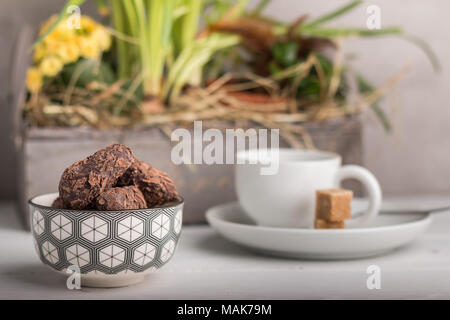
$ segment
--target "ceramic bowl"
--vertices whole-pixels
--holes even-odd
[[[81,285],[93,287],[117,287],[130,285],[141,282],[146,275],[162,267],[172,258],[180,236],[182,225],[183,200],[159,207],[147,209],[115,211],[89,211],[58,209],[52,208],[51,205],[58,195],[56,193],[37,196],[29,201],[31,225],[36,250],[42,262],[54,270],[68,276],[67,269],[72,266],[78,267],[81,275]]]

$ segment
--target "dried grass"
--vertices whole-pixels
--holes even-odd
[[[307,76],[312,67],[316,67],[321,82],[326,81],[320,71],[318,60],[312,53],[306,61],[283,71],[275,76],[264,78],[250,73],[238,74],[227,73],[206,87],[190,87],[163,112],[155,114],[146,114],[138,107],[125,116],[120,113],[128,104],[140,105],[134,94],[142,78],[137,77],[129,89],[125,91],[121,89],[122,82],[117,82],[109,86],[98,84],[89,90],[76,87],[73,83],[67,88],[52,86],[46,89],[44,94],[31,97],[26,104],[25,113],[26,118],[32,126],[87,126],[101,129],[109,127],[159,127],[167,131],[168,126],[174,124],[184,126],[192,125],[192,121],[201,120],[217,125],[217,121],[235,124],[243,123],[269,128],[280,129],[280,135],[294,148],[314,148],[314,144],[302,124],[306,122],[323,121],[359,114],[379,99],[403,77],[409,68],[405,68],[388,79],[385,84],[369,94],[358,95],[352,104],[333,100],[341,79],[342,51],[337,41],[337,53],[334,60],[334,72],[329,85],[323,85],[322,102],[314,104],[307,104],[294,98],[295,89],[301,79]],[[251,89],[258,89],[268,94],[273,99],[262,103],[246,101],[239,96]],[[281,89],[280,82],[288,78],[293,79],[291,87]],[[57,104],[53,101],[62,101],[62,104]]]

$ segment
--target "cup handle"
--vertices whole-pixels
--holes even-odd
[[[341,182],[346,179],[355,179],[361,182],[364,186],[368,194],[369,200],[369,206],[367,211],[363,215],[353,219],[346,221],[346,226],[350,228],[362,226],[367,224],[373,220],[377,216],[381,206],[382,194],[381,189],[377,180],[373,174],[365,168],[355,165],[347,165],[340,168],[335,177],[335,185],[340,186]]]

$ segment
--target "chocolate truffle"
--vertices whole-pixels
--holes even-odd
[[[95,208],[95,201],[98,196],[106,190],[111,188],[116,184],[118,180],[129,168],[135,159],[130,148],[120,144],[114,144],[104,149],[100,150],[83,160],[77,162],[65,170],[61,178],[59,186],[59,192],[64,204],[67,208],[81,210]]]
[[[118,185],[126,186],[129,185],[135,185],[140,189],[144,196],[148,207],[152,207],[162,205],[167,202],[174,201],[179,199],[176,188],[172,180],[168,177],[166,173],[158,170],[152,167],[146,163],[138,160],[135,160],[131,166],[119,180]]]
[[[146,202],[142,193],[136,186],[127,186],[125,187],[117,187],[109,189],[101,193],[97,199],[96,204],[96,209],[99,210],[107,211],[124,210],[143,209],[147,207]]]
[[[66,209],[66,206],[65,206],[63,201],[62,201],[61,197],[56,198],[52,205],[52,208],[59,209]]]

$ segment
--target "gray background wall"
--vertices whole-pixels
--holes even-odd
[[[378,4],[381,9],[382,26],[401,25],[410,33],[427,40],[440,58],[443,69],[441,74],[436,75],[422,52],[405,41],[393,38],[385,38],[381,40],[371,40],[351,39],[345,43],[346,51],[356,53],[359,57],[353,64],[355,69],[360,70],[375,83],[381,84],[392,74],[401,69],[408,63],[413,69],[387,96],[383,102],[383,108],[390,114],[395,130],[390,135],[384,132],[372,113],[368,112],[364,115],[365,126],[364,133],[365,151],[364,155],[366,164],[378,177],[386,194],[425,193],[450,193],[450,109],[447,104],[450,99],[450,67],[447,61],[450,56],[450,43],[449,39],[450,21],[450,2],[443,0],[375,0],[369,1],[349,15],[337,21],[335,24],[365,27],[367,16],[365,9],[369,4]],[[12,198],[15,194],[14,182],[15,172],[15,164],[10,136],[10,107],[6,101],[8,82],[8,70],[14,31],[4,27],[8,21],[35,23],[40,22],[61,7],[64,1],[50,0],[29,1],[21,0],[0,0],[0,71],[2,75],[0,79],[0,176],[2,180],[0,184],[0,198]],[[346,2],[345,0],[317,0],[313,1],[285,0],[276,0],[271,3],[267,11],[279,18],[291,21],[301,14],[308,13],[314,17]],[[93,10],[87,7],[84,12]]]
[[[381,9],[382,26],[399,25],[409,32],[427,41],[437,54],[442,64],[442,72],[438,75],[434,74],[430,65],[422,52],[405,41],[394,38],[385,38],[378,40],[366,40],[354,39],[346,42],[347,52],[357,52],[359,59],[353,63],[355,69],[362,70],[367,77],[380,85],[388,77],[407,64],[411,64],[412,70],[384,100],[383,105],[392,119],[395,130],[392,134],[385,134],[371,113],[366,113],[364,134],[365,148],[365,163],[378,177],[386,194],[425,193],[448,193],[450,189],[450,110],[449,106],[450,96],[450,67],[448,63],[450,56],[450,43],[449,39],[450,23],[448,16],[450,12],[450,1],[440,0],[368,0],[359,8],[335,23],[363,27],[367,19],[366,9],[369,4],[379,5]],[[310,16],[316,16],[336,4],[346,3],[348,1],[306,1],[282,0],[273,2],[269,10],[281,18],[292,20],[305,7]]]

